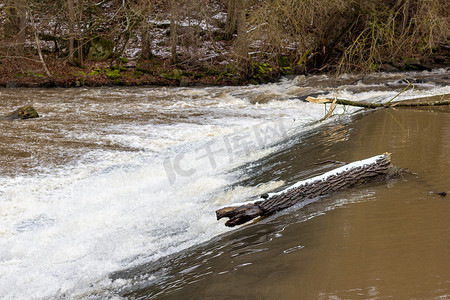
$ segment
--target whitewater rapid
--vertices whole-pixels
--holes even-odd
[[[299,97],[318,92],[326,96],[381,102],[395,97],[405,84],[401,78],[448,76],[447,69],[433,72],[385,75],[382,85],[377,76],[366,82],[343,76],[334,86],[331,78],[324,76],[285,79],[278,83],[243,87],[177,88],[117,88],[0,90],[1,111],[9,110],[19,103],[31,100],[43,117],[37,120],[0,123],[3,140],[14,140],[13,151],[4,151],[0,163],[0,292],[2,299],[84,298],[96,291],[106,290],[128,283],[109,279],[111,272],[140,265],[188,248],[231,230],[215,219],[214,211],[220,207],[249,199],[255,196],[285,186],[283,181],[272,181],[253,186],[235,186],[247,176],[242,167],[280,150],[280,142],[300,133],[321,126],[317,123],[326,113],[324,106],[305,102]],[[416,85],[400,95],[396,100],[450,93],[449,85],[430,80]],[[339,106],[327,123],[349,118],[361,109]],[[33,133],[33,139],[24,141],[24,133]],[[14,168],[18,164],[31,167]],[[15,154],[20,150],[27,154]]]

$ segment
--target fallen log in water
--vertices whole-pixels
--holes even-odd
[[[360,107],[367,108],[375,108],[398,107],[419,107],[442,106],[446,106],[450,105],[450,94],[444,94],[440,95],[430,96],[397,101],[392,101],[393,99],[385,103],[374,103],[358,101],[350,101],[352,100],[333,98],[335,99],[327,98],[319,98],[307,97],[305,101],[322,104],[332,103],[344,105]]]
[[[230,219],[224,225],[231,227],[242,224],[259,216],[264,216],[269,215],[298,203],[303,200],[310,199],[331,194],[332,193],[358,184],[377,179],[384,180],[400,172],[398,168],[391,166],[391,157],[390,153],[385,153],[374,157],[348,164],[319,176],[314,177],[307,180],[301,181],[280,192],[268,194],[267,200],[259,201],[238,206],[226,207],[216,211],[217,220],[226,217]]]

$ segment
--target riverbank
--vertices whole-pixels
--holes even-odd
[[[450,57],[448,8],[444,0],[420,1],[390,1],[383,3],[376,1],[338,1],[322,0],[308,3],[279,0],[270,2],[224,1],[182,1],[172,2],[164,0],[148,3],[106,0],[94,3],[81,1],[59,3],[54,1],[13,1],[0,5],[0,87],[58,87],[129,86],[155,85],[162,86],[241,85],[273,82],[285,75],[312,74],[365,74],[382,71],[389,72],[427,70],[450,66]]]
[[[150,60],[130,60],[124,59],[113,64],[109,61],[86,61],[82,68],[69,64],[66,60],[57,58],[49,55],[44,61],[52,77],[46,75],[41,62],[33,59],[21,57],[10,57],[2,59],[0,65],[0,87],[12,88],[21,87],[88,87],[111,86],[216,86],[237,85],[258,84],[278,81],[280,77],[288,75],[331,74],[336,72],[326,68],[312,69],[306,70],[293,67],[286,70],[281,67],[264,62],[253,64],[251,75],[247,78],[243,78],[237,73],[233,71],[231,66],[223,65],[193,70],[181,65],[172,65],[169,58],[154,58]],[[448,68],[449,54],[442,50],[424,59],[406,59],[402,61],[381,64],[376,71],[381,72],[428,71],[441,68]]]
[[[157,60],[138,62],[126,62],[119,64],[112,65],[108,62],[103,62],[87,61],[83,68],[73,66],[62,60],[54,59],[48,59],[47,65],[52,77],[46,76],[42,68],[42,63],[35,61],[23,61],[25,59],[9,58],[0,65],[0,87],[12,88],[19,87],[88,87],[111,86],[143,86],[147,85],[166,86],[188,86],[211,85],[224,85],[239,84],[232,76],[212,71],[194,72],[184,71],[168,64],[163,60]]]

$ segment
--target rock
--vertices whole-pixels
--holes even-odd
[[[171,80],[175,80],[176,79],[180,80],[182,77],[183,73],[182,71],[178,69],[174,69],[174,70],[167,72],[169,73],[164,73],[160,74],[160,77]]]
[[[27,105],[27,106],[22,107],[10,113],[3,116],[0,116],[0,120],[7,120],[22,119],[37,118],[40,116],[37,112],[31,105]]]
[[[422,71],[432,71],[433,67],[423,63],[419,63],[421,64],[410,64],[416,69]]]
[[[387,63],[380,65],[380,70],[386,72],[397,72],[400,70],[394,66],[390,64],[385,64]]]
[[[176,78],[180,78],[183,74],[182,70],[178,69],[174,69],[172,72],[173,74]]]
[[[136,65],[136,70],[140,72],[152,75],[154,75],[155,66],[149,63],[145,63],[144,61],[144,63]]]
[[[6,83],[6,88],[16,88],[18,87],[17,82],[13,81],[10,81]]]
[[[441,65],[448,65],[450,63],[449,59],[444,56],[440,56],[436,55],[433,59],[434,63]]]
[[[181,87],[185,87],[189,86],[189,80],[185,78],[184,78],[180,80],[180,82],[179,86]]]
[[[400,71],[405,71],[406,69],[406,67],[404,63],[400,62],[394,62],[393,61],[392,66],[395,68]]]
[[[291,84],[294,85],[298,84],[302,82],[306,79],[306,76],[304,75],[299,75],[297,76],[293,79]]]
[[[416,71],[414,70],[423,71],[431,71],[432,69],[432,67],[426,65],[420,62],[420,60],[416,58],[406,58],[408,59],[404,59],[405,70],[408,71]]]
[[[114,49],[114,42],[110,40],[106,39],[102,37],[97,37],[92,40],[89,50],[87,58],[90,60],[94,60],[101,61],[106,60],[111,57],[112,54]]]

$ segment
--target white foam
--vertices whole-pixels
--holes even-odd
[[[107,277],[109,273],[171,254],[207,240],[228,230],[221,222],[217,222],[214,215],[217,204],[231,201],[229,195],[223,193],[226,187],[238,179],[231,176],[230,170],[269,154],[278,149],[274,144],[287,137],[287,132],[314,119],[312,111],[304,111],[302,103],[296,100],[280,103],[276,101],[254,105],[249,102],[247,91],[258,92],[258,87],[244,88],[244,94],[235,95],[232,88],[212,89],[105,89],[34,91],[37,106],[45,107],[49,110],[40,122],[54,131],[60,128],[63,139],[88,144],[104,146],[117,145],[134,148],[138,151],[93,149],[81,155],[77,161],[56,169],[40,166],[41,171],[20,176],[0,177],[0,293],[5,299],[48,298],[64,294],[70,298],[108,287],[111,283]],[[136,111],[157,114],[171,113],[166,123],[155,123],[136,120],[131,124],[102,121],[102,113],[107,112],[109,116],[134,115]],[[164,162],[173,163],[177,154],[182,154],[181,168],[196,170],[189,176],[177,175],[174,182],[170,183]],[[68,121],[69,129],[60,123],[48,125],[63,110],[67,119],[84,119],[77,128]],[[215,151],[213,167],[205,152],[205,142]],[[242,195],[258,194],[261,187],[249,188]],[[323,112],[322,108],[316,108],[319,118]],[[24,91],[25,97],[31,96],[30,91]],[[271,86],[263,86],[263,91],[267,91]],[[186,116],[185,119],[178,120],[177,116]],[[280,95],[274,93],[273,101]]]

